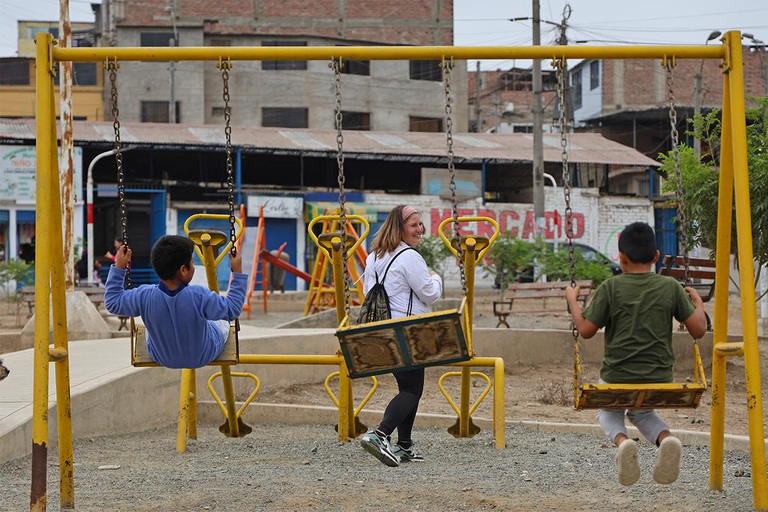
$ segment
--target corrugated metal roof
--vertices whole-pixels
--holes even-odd
[[[444,133],[402,132],[393,133],[354,131],[344,131],[344,149],[348,155],[363,159],[380,158],[432,163],[446,159],[446,138]],[[268,128],[249,126],[233,126],[232,131],[232,143],[247,152],[268,152],[274,154],[308,154],[323,156],[336,152],[336,132],[331,130]],[[532,161],[533,137],[529,134],[509,134],[461,133],[454,136],[454,152],[457,163],[490,163],[528,162]],[[216,125],[197,126],[178,124],[123,122],[121,126],[121,140],[128,143],[192,149],[223,145],[223,128]],[[577,133],[568,135],[570,161],[574,163],[589,163],[648,167],[661,165],[654,160],[631,148],[610,140],[597,133]],[[112,141],[112,122],[74,121],[74,140],[80,145],[99,144]],[[35,119],[0,119],[0,140],[30,141],[35,138]],[[560,138],[556,135],[544,134],[544,161],[549,162],[561,162]]]

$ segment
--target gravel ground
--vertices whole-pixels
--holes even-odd
[[[732,451],[726,454],[724,493],[708,492],[708,449],[700,447],[685,447],[681,478],[670,486],[657,485],[651,477],[655,448],[641,442],[640,458],[644,473],[637,485],[627,488],[616,483],[615,450],[599,438],[572,434],[547,434],[511,426],[507,433],[508,447],[501,451],[494,449],[491,431],[485,430],[473,439],[455,439],[441,429],[416,428],[414,438],[427,461],[388,468],[362,450],[358,442],[339,443],[331,426],[257,425],[253,433],[244,439],[223,438],[213,425],[200,427],[198,441],[189,441],[187,454],[175,454],[175,426],[128,435],[75,440],[75,470],[76,502],[78,511],[262,511],[292,511],[469,510],[710,511],[747,511],[752,509],[751,478],[735,476],[750,473],[749,457]],[[27,457],[0,465],[0,510],[28,510],[31,460]],[[58,510],[58,470],[55,453],[49,455],[48,510]]]

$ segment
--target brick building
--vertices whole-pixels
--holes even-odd
[[[100,45],[133,46],[169,46],[176,38],[179,46],[319,46],[354,45],[453,45],[453,0],[393,0],[374,2],[364,0],[297,2],[273,0],[219,2],[212,0],[174,0],[169,8],[167,0],[106,0],[100,5],[95,5]],[[439,131],[443,129],[444,97],[439,61],[349,61],[344,71],[342,87],[345,128],[384,131]],[[232,123],[244,125],[326,129],[334,129],[333,75],[326,61],[236,61],[230,75],[230,92],[232,100]],[[125,62],[117,75],[121,114],[126,121],[168,122],[171,92],[169,62]],[[222,80],[214,62],[190,62],[174,63],[173,95],[177,106],[175,121],[186,124],[223,124]],[[456,131],[467,131],[466,61],[457,61],[453,76]]]
[[[532,106],[533,100],[532,73],[531,69],[513,68],[506,70],[468,72],[468,86],[470,131],[475,132],[504,133],[531,133],[533,125]],[[555,108],[556,82],[554,71],[542,70],[542,105],[544,109],[544,131],[548,132]],[[479,112],[480,126],[478,130],[478,76],[480,85],[479,98],[480,107]]]
[[[572,68],[570,75],[571,96],[577,130],[599,132],[608,138],[637,149],[652,158],[671,148],[667,91],[665,72],[658,60],[584,60]],[[685,131],[689,126],[687,120],[693,116],[695,100],[695,77],[701,71],[702,77],[700,101],[702,112],[722,107],[723,78],[720,72],[720,62],[712,59],[702,60],[680,59],[673,71],[674,93],[678,115],[678,124],[681,140],[686,141]],[[744,46],[744,72],[745,98],[749,104],[749,96],[762,96],[766,94],[766,68],[768,60],[764,47],[754,47],[755,52]]]

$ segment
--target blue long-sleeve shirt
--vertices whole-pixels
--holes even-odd
[[[170,368],[197,368],[207,365],[218,356],[217,344],[212,341],[221,336],[212,320],[234,320],[241,314],[247,287],[247,274],[233,273],[230,287],[226,296],[222,296],[201,286],[193,285],[184,285],[172,291],[163,285],[144,285],[127,291],[123,287],[126,270],[111,265],[105,287],[105,307],[110,313],[121,316],[141,317],[146,327],[148,348],[150,354],[157,363]]]

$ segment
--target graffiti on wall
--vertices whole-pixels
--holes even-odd
[[[533,239],[535,231],[535,218],[533,210],[522,211],[514,210],[502,210],[497,212],[486,208],[468,209],[458,208],[459,217],[488,217],[498,221],[500,232],[522,239]],[[544,238],[549,239],[562,239],[564,235],[564,223],[563,215],[554,210],[545,212]],[[493,231],[492,225],[485,223],[462,224],[461,235],[472,235],[490,237]],[[452,216],[451,209],[431,208],[431,234],[437,234],[440,223],[444,220]],[[583,238],[585,231],[585,218],[583,214],[573,212],[573,235],[575,239]]]

